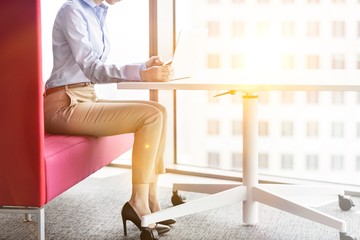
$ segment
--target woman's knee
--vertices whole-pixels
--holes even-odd
[[[151,103],[154,107],[158,108],[161,112],[166,112],[166,110],[165,106],[164,106],[161,104],[157,102],[153,101],[151,101]]]
[[[167,111],[165,107],[166,106],[164,106],[161,104],[157,102],[152,102],[153,106],[157,108],[162,114],[163,118],[166,119],[167,115]]]
[[[163,122],[164,114],[161,110],[162,109],[160,109],[155,106],[150,106],[149,104],[146,110],[148,117],[146,118],[151,119],[156,119],[151,121],[155,121],[161,123]]]

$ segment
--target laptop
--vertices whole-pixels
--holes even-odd
[[[199,68],[201,68],[205,58],[205,50],[206,40],[208,32],[207,29],[193,29],[189,30],[184,30],[180,31],[173,56],[163,64],[171,64],[174,69],[174,76],[170,81],[182,79],[186,78],[190,78]]]

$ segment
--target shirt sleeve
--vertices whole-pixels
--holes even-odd
[[[64,35],[71,50],[74,58],[76,62],[87,78],[94,83],[114,83],[124,81],[141,81],[140,70],[144,69],[144,63],[132,64],[122,66],[114,64],[106,64],[100,60],[100,59],[94,52],[92,44],[89,40],[89,36],[86,18],[86,16],[78,9],[67,6],[60,14],[58,19]]]

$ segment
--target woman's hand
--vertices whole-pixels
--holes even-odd
[[[154,56],[149,58],[150,59],[146,61],[146,68],[148,69],[141,70],[140,74],[141,76],[142,81],[151,82],[151,81],[160,82],[164,82],[168,81],[172,78],[174,74],[174,70],[172,66],[170,65],[164,65],[164,63],[159,56]]]
[[[140,73],[142,81],[147,82],[164,82],[168,81],[172,78],[174,74],[174,70],[172,66],[170,65],[166,65],[156,66],[156,65],[140,71]]]
[[[149,68],[155,66],[159,66],[163,65],[163,63],[160,57],[158,56],[153,56],[149,58],[150,59],[146,61],[146,68]]]

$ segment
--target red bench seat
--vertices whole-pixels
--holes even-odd
[[[44,150],[46,178],[46,196],[47,202],[51,200],[60,194],[76,184],[112,161],[132,147],[133,139],[133,134],[126,134],[99,138],[87,136],[80,136],[58,135],[45,134],[45,146]]]

